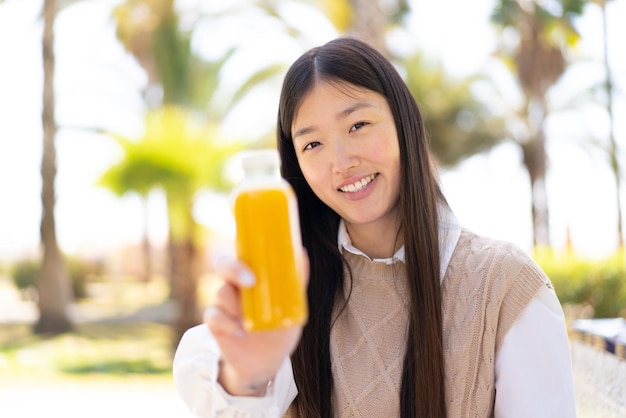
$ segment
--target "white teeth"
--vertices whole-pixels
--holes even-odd
[[[369,176],[355,182],[355,183],[344,186],[339,189],[343,192],[354,192],[358,191],[362,189],[373,180],[376,176],[377,175],[373,174]]]

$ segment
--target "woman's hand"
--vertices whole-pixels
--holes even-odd
[[[270,380],[274,377],[284,360],[295,350],[301,336],[302,326],[297,326],[275,330],[249,332],[244,330],[242,326],[240,289],[254,285],[255,278],[253,274],[241,261],[233,260],[218,266],[217,273],[223,280],[213,297],[212,304],[205,313],[205,320],[222,351],[218,381],[229,394],[241,396],[263,396]],[[308,259],[304,253],[304,270],[307,281],[309,272]]]

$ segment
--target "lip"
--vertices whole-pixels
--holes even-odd
[[[341,190],[340,189],[346,186],[356,183],[356,182],[364,179],[369,177],[373,175],[375,176],[372,182],[375,180],[379,173],[369,173],[371,174],[353,176],[343,181],[339,184],[336,187],[337,190],[341,192]],[[365,188],[367,188],[368,184]]]
[[[354,176],[341,182],[336,188],[339,193],[345,198],[349,200],[359,200],[364,198],[368,196],[372,192],[374,184],[378,181],[379,173],[372,173],[366,175]],[[346,186],[373,175],[375,176],[366,186],[359,190],[354,192],[343,192],[339,189]]]

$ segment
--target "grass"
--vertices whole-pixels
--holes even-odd
[[[124,377],[135,375],[170,377],[172,356],[170,330],[167,325],[148,322],[131,322],[127,323],[101,323],[77,324],[73,332],[51,337],[33,336],[29,325],[0,325],[0,367],[3,371],[3,375],[17,377],[26,376],[30,378],[60,376],[117,376]]]
[[[99,276],[87,283],[87,297],[76,302],[71,308],[82,320],[75,324],[72,332],[51,337],[32,335],[32,324],[20,323],[0,323],[0,383],[15,378],[37,379],[58,378],[124,378],[171,379],[171,369],[173,357],[172,330],[168,323],[172,313],[168,301],[169,288],[165,277],[157,277],[149,282],[141,282],[131,277],[115,276]],[[0,274],[0,310],[3,301],[20,297],[9,278]],[[199,283],[199,294],[204,304],[210,292],[210,280],[205,277]]]
[[[32,301],[22,299],[7,276],[0,275],[0,309],[15,309],[16,316],[7,314],[7,318],[25,317],[22,323],[7,322],[0,325],[0,417],[27,418],[38,416],[62,416],[67,418],[115,416],[121,418],[142,416],[191,418],[191,414],[175,391],[171,369],[173,356],[172,333],[169,323],[172,314],[168,300],[168,287],[165,280],[158,278],[147,283],[124,277],[99,277],[89,283],[87,297],[76,302],[69,308],[77,321],[72,332],[54,336],[37,336],[32,333],[32,323],[28,323],[34,305]]]
[[[171,379],[172,339],[171,329],[167,322],[162,320],[167,298],[167,285],[164,280],[154,280],[148,284],[124,278],[115,278],[91,283],[89,288],[90,296],[78,302],[71,308],[84,320],[75,324],[72,332],[54,336],[37,336],[32,333],[32,324],[22,323],[0,323],[0,381],[5,377],[34,379],[38,378],[91,377],[125,378],[131,376],[157,377]],[[2,281],[5,299],[12,295],[9,280]]]

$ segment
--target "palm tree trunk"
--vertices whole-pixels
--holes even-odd
[[[57,0],[45,0],[43,11],[44,25],[42,41],[44,72],[43,103],[42,119],[44,143],[41,169],[42,181],[42,201],[41,240],[43,248],[43,262],[37,282],[39,296],[38,303],[40,316],[34,327],[34,333],[61,333],[72,329],[72,324],[67,314],[66,309],[71,299],[71,290],[65,264],[57,243],[54,211],[55,201],[56,153],[54,144],[57,129],[54,113],[54,71],[55,67],[54,44],[54,34],[53,27],[57,11]]]
[[[523,162],[527,170],[529,177],[531,189],[531,209],[533,225],[533,244],[536,246],[544,246],[546,247],[550,245],[549,223],[549,214],[548,197],[546,183],[546,171],[547,160],[545,148],[545,140],[543,128],[539,127],[535,133],[534,138],[521,146],[523,153]]]
[[[169,198],[168,213],[170,224],[169,247],[170,257],[170,283],[171,295],[175,308],[175,316],[172,323],[173,333],[173,346],[176,347],[185,331],[200,323],[200,314],[198,300],[198,285],[197,250],[195,242],[195,223],[191,212],[192,204],[186,199]]]
[[[173,342],[175,348],[177,346],[183,334],[190,328],[200,323],[200,319],[197,295],[197,290],[198,286],[195,266],[196,250],[192,240],[188,239],[181,242],[172,243],[170,248],[171,253],[173,289],[173,297],[176,308],[176,314],[173,324],[174,335]]]
[[[350,34],[371,45],[384,55],[390,56],[385,42],[385,34],[389,20],[387,16],[381,8],[379,0],[350,0],[353,13]]]

